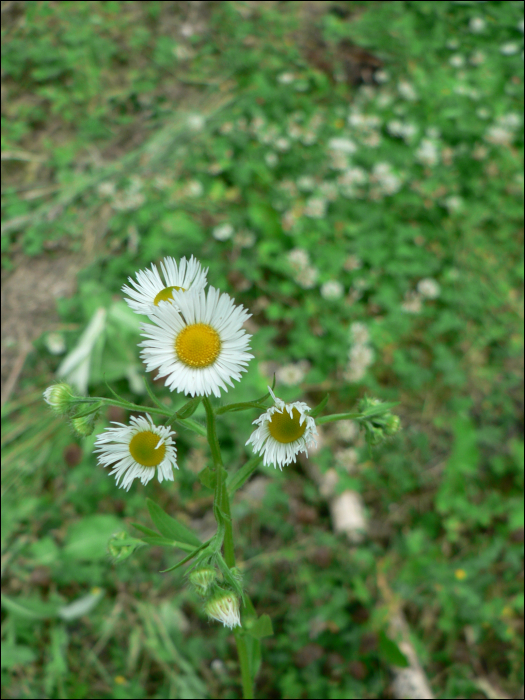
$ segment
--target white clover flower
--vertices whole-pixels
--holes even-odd
[[[483,51],[477,50],[470,55],[469,61],[472,65],[476,66],[480,65],[484,63],[486,59],[486,56]]]
[[[309,367],[309,363],[305,361],[295,363],[291,363],[278,368],[275,374],[278,382],[287,386],[295,386],[299,384],[304,380],[305,374]]]
[[[452,38],[446,41],[446,47],[450,50],[455,50],[460,46],[459,42],[457,38]]]
[[[465,63],[465,57],[459,54],[454,54],[456,55],[451,56],[449,60],[450,65],[454,67],[459,68],[463,67]]]
[[[476,110],[476,115],[481,119],[485,120],[489,118],[490,116],[490,112],[487,108],[481,107]]]
[[[197,114],[190,114],[187,120],[187,124],[189,128],[193,131],[201,131],[204,127],[205,123],[205,119],[203,115]]]
[[[336,280],[330,280],[322,284],[320,291],[321,295],[324,299],[331,300],[335,300],[339,299],[343,296],[344,292],[344,288],[342,284]]]
[[[308,450],[312,444],[316,444],[317,429],[313,418],[306,414],[311,410],[305,402],[296,402],[288,404],[276,397],[270,387],[267,388],[276,404],[252,423],[258,426],[245,444],[252,444],[255,454],[264,455],[263,463],[265,466],[273,464],[281,469],[283,465],[288,465],[294,461],[298,453],[303,452],[308,456]]]
[[[154,478],[156,469],[159,482],[166,480],[174,481],[173,468],[178,468],[176,461],[176,448],[173,441],[174,432],[167,427],[155,425],[149,415],[145,417],[130,417],[130,426],[114,422],[115,428],[110,428],[96,437],[94,452],[98,453],[98,462],[105,467],[112,465],[111,475],[116,475],[116,484],[128,491],[134,479],[138,478],[144,485]]]
[[[213,228],[212,232],[212,236],[217,240],[222,242],[228,240],[233,236],[234,230],[233,226],[229,223],[223,223]]]
[[[339,193],[338,188],[336,183],[332,181],[322,181],[319,186],[319,191],[326,200],[331,201],[336,201],[338,197]]]
[[[517,27],[519,31],[524,32],[524,19],[522,18],[518,23]]]
[[[301,191],[309,192],[314,190],[316,186],[316,182],[314,178],[308,175],[304,175],[297,179],[297,188]]]
[[[382,84],[387,83],[390,79],[390,75],[388,72],[383,70],[379,70],[374,73],[374,78],[377,83]]]
[[[500,53],[506,56],[510,56],[515,54],[519,52],[520,47],[517,43],[513,42],[508,42],[500,46]]]
[[[514,138],[514,134],[509,130],[497,125],[492,125],[494,126],[490,127],[485,135],[485,140],[494,145],[500,145],[507,146],[511,144]]]
[[[363,344],[356,344],[351,347],[348,356],[351,364],[356,365],[361,365],[367,367],[373,363],[375,356],[374,350],[367,345]]]
[[[279,137],[275,142],[275,146],[279,151],[284,152],[289,150],[290,148],[290,142],[287,138],[283,137]]]
[[[142,324],[141,329],[143,338],[141,356],[146,365],[146,371],[159,370],[157,377],[166,377],[165,385],[174,390],[195,396],[208,396],[213,393],[216,397],[220,397],[220,388],[228,392],[225,382],[233,387],[232,379],[239,381],[252,355],[247,352],[251,336],[241,326],[251,315],[242,306],[236,306],[228,294],[220,294],[219,290],[210,287],[207,293],[177,293],[176,304],[161,304],[150,313],[149,318],[156,325]]]
[[[185,195],[192,197],[199,197],[203,195],[204,189],[203,185],[200,181],[196,180],[190,180],[187,184],[185,188]]]
[[[356,344],[362,345],[367,343],[370,338],[370,334],[368,329],[366,325],[362,322],[356,321],[351,324],[349,330],[352,341]]]
[[[164,280],[164,282],[153,263],[150,270],[143,270],[136,273],[137,283],[131,278],[127,278],[133,288],[126,285],[122,286],[122,291],[129,296],[124,298],[129,307],[137,314],[147,315],[161,302],[172,302],[173,291],[202,291],[207,283],[207,275],[208,269],[203,270],[200,263],[192,255],[188,262],[184,256],[180,261],[178,266],[174,258],[166,257],[160,264]]]
[[[513,112],[499,116],[497,120],[498,123],[501,127],[511,129],[518,129],[521,125],[522,120],[520,114]]]
[[[304,214],[310,218],[324,218],[326,214],[327,202],[326,200],[320,197],[310,197],[307,202],[304,210]]]
[[[432,166],[436,165],[439,161],[439,151],[436,143],[429,139],[423,139],[415,153],[416,160],[423,165]]]
[[[363,264],[361,260],[358,256],[352,254],[347,256],[344,262],[343,267],[344,270],[350,272],[361,269]]]
[[[256,241],[256,237],[255,233],[249,230],[242,230],[237,232],[234,239],[235,244],[243,248],[252,248]]]
[[[441,288],[438,282],[431,278],[424,278],[418,282],[417,287],[418,292],[424,297],[430,299],[435,299],[439,297],[441,292]]]
[[[295,270],[300,270],[305,268],[309,266],[310,262],[308,253],[305,249],[299,248],[294,248],[288,252],[287,257],[290,264]]]
[[[351,155],[357,150],[356,144],[348,138],[337,137],[329,140],[328,143],[328,148],[331,150],[340,152]]]
[[[481,17],[472,17],[469,22],[469,28],[472,33],[482,33],[486,26],[486,20]]]
[[[416,101],[418,98],[417,94],[412,84],[406,81],[400,81],[397,86],[399,95],[404,99],[408,101]]]
[[[451,195],[445,199],[444,204],[450,213],[451,212],[459,211],[463,206],[463,202],[462,198],[456,195]]]
[[[277,80],[280,84],[287,85],[293,83],[296,77],[294,73],[290,72],[283,72],[277,76]]]
[[[240,607],[238,598],[233,593],[220,589],[205,603],[205,610],[208,615],[230,629],[241,626],[240,613]]]
[[[402,180],[394,173],[390,164],[385,162],[375,163],[372,173],[372,178],[379,186],[380,194],[390,195],[395,194],[402,187]]]
[[[273,152],[269,152],[265,154],[264,158],[267,165],[272,168],[276,166],[278,162],[278,155]]]
[[[422,306],[422,298],[420,294],[414,291],[408,291],[405,295],[404,301],[401,306],[402,310],[408,313],[417,314],[421,312]]]
[[[314,287],[316,285],[318,277],[318,270],[312,266],[308,266],[298,272],[295,279],[298,284],[305,289],[309,289]]]

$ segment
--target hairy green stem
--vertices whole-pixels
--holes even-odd
[[[216,416],[210,401],[208,397],[203,397],[203,404],[205,408],[207,421],[207,436],[216,473],[216,480],[215,497],[218,507],[224,516],[225,521],[224,548],[224,560],[230,569],[235,566],[234,541],[229,498],[226,486],[226,472],[223,465],[216,428]],[[235,631],[235,636],[241,671],[241,676],[244,699],[254,699],[253,683],[250,671],[247,646],[243,633],[238,627]]]

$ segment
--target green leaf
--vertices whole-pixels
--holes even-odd
[[[51,603],[47,603],[38,599],[32,599],[22,598],[12,599],[2,594],[1,599],[2,607],[18,617],[33,620],[41,620],[55,617],[58,611],[59,606]]]
[[[199,547],[196,548],[187,556],[171,567],[165,570],[162,570],[161,573],[171,572],[175,570],[184,564],[189,561],[201,551],[209,545],[209,541],[204,543]]]
[[[160,506],[148,498],[146,500],[148,509],[151,517],[155,525],[161,534],[168,539],[196,546],[202,545],[200,539],[190,530],[180,523],[174,518],[165,513]]]
[[[65,544],[63,551],[66,558],[77,560],[100,560],[105,558],[107,553],[107,545],[109,538],[113,535],[116,530],[121,529],[122,522],[114,515],[95,514],[71,525],[67,533]]]
[[[272,623],[270,617],[266,614],[261,615],[255,622],[247,627],[246,633],[252,637],[259,640],[265,637],[274,635]]]
[[[379,633],[379,652],[386,662],[392,665],[404,668],[408,667],[410,664],[404,653],[400,650],[397,644],[393,641],[382,631]]]
[[[185,419],[189,418],[193,414],[200,404],[201,398],[200,396],[196,396],[196,397],[187,402],[183,407],[176,412],[176,417],[179,419]]]
[[[34,661],[36,657],[36,654],[30,647],[22,645],[12,645],[7,643],[2,645],[1,666],[2,669],[9,669],[18,666],[26,666]]]
[[[249,460],[243,467],[233,474],[229,475],[226,483],[229,496],[233,495],[248,479],[253,473],[262,460],[262,456],[256,456]]]
[[[198,478],[202,485],[213,490],[215,489],[216,481],[217,476],[215,471],[208,466],[198,473]]]
[[[309,415],[314,418],[320,414],[325,407],[329,399],[330,394],[327,394],[317,406],[311,411]]]

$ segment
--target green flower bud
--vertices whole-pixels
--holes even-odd
[[[210,567],[201,568],[193,570],[189,575],[189,580],[199,595],[204,596],[208,593],[210,589],[215,583],[217,576],[216,570]]]
[[[86,437],[92,434],[95,426],[96,421],[99,416],[99,412],[97,411],[86,416],[76,417],[71,419],[72,426],[77,433],[81,436]]]
[[[386,417],[385,431],[386,435],[391,436],[396,434],[400,430],[401,426],[401,420],[397,415],[391,414]]]
[[[123,540],[129,539],[129,535],[124,531],[120,531],[120,532],[113,534],[109,540],[107,545],[110,556],[116,561],[121,561],[129,557],[133,552],[137,545],[123,545],[119,543]]]
[[[234,627],[241,626],[240,615],[240,610],[239,599],[232,593],[221,589],[217,589],[213,596],[205,603],[205,612],[212,618],[222,623],[231,629]]]
[[[64,416],[71,412],[75,406],[79,397],[73,393],[72,387],[65,383],[58,383],[47,388],[43,393],[44,399],[55,413],[59,415]]]

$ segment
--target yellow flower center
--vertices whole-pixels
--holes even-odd
[[[292,410],[292,418],[285,408],[282,413],[276,412],[272,415],[268,425],[269,432],[274,439],[281,443],[291,443],[303,436],[306,429],[306,418],[301,426],[299,422],[301,417],[300,412],[294,407]]]
[[[136,462],[146,467],[153,467],[157,466],[164,460],[166,449],[164,442],[156,448],[161,438],[156,434],[151,431],[141,431],[133,436],[129,445],[129,450],[131,455]]]
[[[169,286],[160,291],[154,298],[154,305],[158,305],[162,301],[171,301],[173,297],[172,294],[173,290],[180,291],[178,290],[186,291],[184,288],[176,286]]]
[[[178,335],[175,342],[175,349],[180,361],[192,368],[203,368],[212,365],[216,360],[219,355],[221,348],[221,341],[218,332],[208,324],[200,323],[196,323],[185,327]]]

